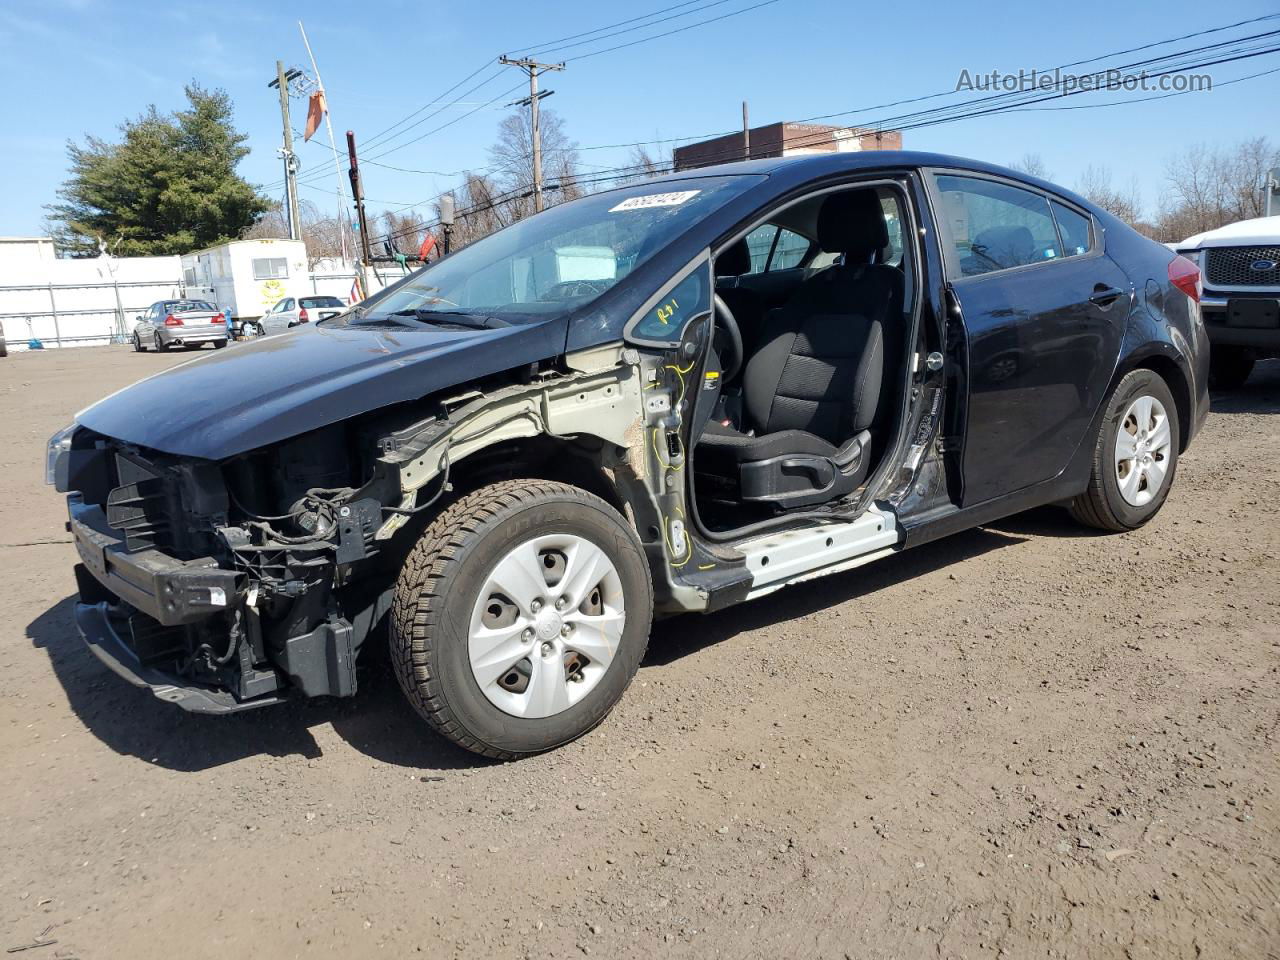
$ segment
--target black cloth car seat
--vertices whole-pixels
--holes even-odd
[[[886,329],[900,329],[904,282],[901,270],[871,261],[889,242],[880,200],[873,189],[860,189],[830,195],[823,204],[817,220],[817,242],[823,251],[842,254],[842,261],[806,280],[785,305],[769,313],[760,347],[748,360],[742,378],[747,421],[741,430],[713,421],[704,431],[694,453],[697,471],[712,478],[718,490],[732,488],[735,499],[786,508],[817,504],[854,492],[865,478],[869,465],[870,432],[883,408],[887,384],[897,383],[897,377],[886,377]]]

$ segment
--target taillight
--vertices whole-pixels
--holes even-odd
[[[1187,258],[1179,255],[1168,264],[1168,276],[1171,283],[1185,294],[1198,303],[1200,299],[1201,283],[1201,274],[1197,265]]]
[[[166,316],[164,323],[165,326],[182,326],[184,321],[170,314]]]
[[[214,324],[225,323],[225,318],[224,314],[217,314],[209,321]]]
[[[301,308],[299,312],[299,323],[305,323],[309,322],[309,317],[306,308]]]

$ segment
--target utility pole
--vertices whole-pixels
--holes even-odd
[[[271,87],[278,87],[280,100],[283,130],[283,144],[282,151],[285,173],[287,211],[290,239],[301,240],[300,220],[297,181],[298,163],[293,150],[293,142],[290,118],[289,93],[289,83],[295,78],[301,75],[301,71],[293,69],[286,72],[282,61],[277,60],[277,77],[267,85]]]
[[[748,161],[751,157],[751,151],[750,132],[748,110],[748,103],[744,100],[742,104],[743,144],[743,158]]]
[[[350,167],[349,174],[352,192],[356,208],[360,237],[362,257],[361,265],[363,274],[368,265],[372,262],[362,186],[359,171],[354,132],[349,129],[346,134]],[[372,291],[368,288],[367,276],[365,276],[365,293],[367,297]]]
[[[539,102],[542,97],[549,96],[553,91],[538,92],[538,77],[541,73],[549,71],[562,71],[566,65],[562,62],[557,64],[545,64],[527,58],[521,59],[512,59],[502,55],[498,63],[520,67],[528,74],[530,85],[530,96],[511,105],[528,105],[531,110],[531,128],[534,202],[535,212],[541,212],[544,208],[539,111]]]

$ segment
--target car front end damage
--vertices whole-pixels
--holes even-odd
[[[68,496],[69,526],[78,554],[76,624],[90,650],[116,674],[189,712],[228,713],[279,702],[287,696],[352,696],[357,686],[355,663],[361,647],[385,614],[405,551],[448,497],[505,476],[565,474],[616,497],[642,536],[660,604],[668,610],[705,609],[744,593],[749,577],[740,558],[712,557],[684,530],[684,484],[679,480],[681,382],[670,359],[612,345],[565,357],[559,364],[475,387],[459,388],[419,404],[341,422],[219,462],[160,452],[74,426],[50,441],[48,479]]]

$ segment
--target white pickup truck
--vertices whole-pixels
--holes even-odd
[[[1203,286],[1200,304],[1211,344],[1211,385],[1219,389],[1234,389],[1244,384],[1258,359],[1280,355],[1280,215],[1237,222],[1187,238],[1175,246],[1178,253],[1194,261],[1200,268]]]

